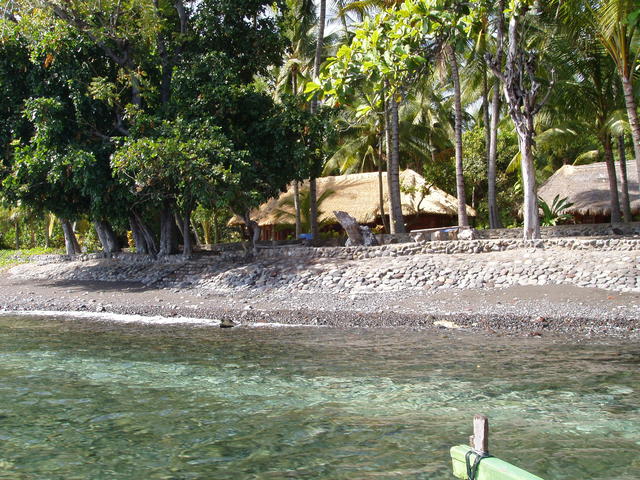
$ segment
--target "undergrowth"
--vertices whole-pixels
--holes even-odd
[[[34,256],[46,254],[58,254],[65,253],[61,249],[38,247],[37,248],[14,250],[0,250],[0,269],[5,269],[21,263],[26,263]]]

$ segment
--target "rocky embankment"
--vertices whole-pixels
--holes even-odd
[[[264,291],[324,293],[368,293],[411,290],[426,291],[504,287],[515,285],[569,285],[604,289],[615,292],[640,292],[640,240],[629,239],[540,241],[526,246],[514,241],[431,242],[423,245],[391,245],[376,247],[311,249],[303,247],[280,249],[280,256],[273,253],[276,249],[263,252],[262,257],[249,262],[239,258],[218,258],[214,256],[201,256],[185,262],[147,262],[129,256],[107,259],[90,258],[86,260],[42,263],[34,262],[16,267],[10,273],[16,277],[65,280],[132,281],[155,286],[190,288],[223,293],[247,290]],[[434,250],[440,253],[424,252]]]
[[[365,249],[291,247],[269,250],[250,262],[236,256],[203,254],[185,262],[176,257],[157,262],[127,254],[108,259],[92,256],[47,258],[17,266],[0,276],[0,310],[77,311],[171,317],[191,317],[248,324],[276,323],[344,327],[391,327],[459,329],[487,334],[543,336],[558,334],[577,338],[610,337],[640,339],[640,239],[621,239],[583,239],[539,242],[517,247],[519,241],[480,241],[390,245]],[[424,253],[428,249],[438,249],[441,253]]]

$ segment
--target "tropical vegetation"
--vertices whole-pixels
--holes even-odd
[[[409,167],[458,199],[458,224],[469,225],[466,204],[478,210],[477,228],[522,225],[525,239],[538,238],[542,223],[572,220],[538,200],[537,186],[565,163],[607,162],[612,221],[632,221],[628,175],[625,157],[640,175],[640,124],[637,111],[640,92],[640,8],[635,0],[468,0],[197,0],[70,0],[9,0],[0,9],[0,247],[64,246],[68,253],[97,248],[113,253],[128,245],[137,252],[155,255],[191,254],[195,243],[235,240],[240,235],[226,224],[234,214],[244,219],[246,236],[257,239],[260,231],[250,212],[293,184],[292,211],[296,237],[307,230],[319,237],[317,176],[362,171],[388,172],[389,207],[381,203],[383,227],[390,233],[404,232],[399,171]],[[308,181],[308,192],[298,186]]]

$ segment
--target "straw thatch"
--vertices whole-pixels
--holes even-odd
[[[374,223],[380,215],[379,206],[379,193],[378,172],[317,178],[318,196],[328,189],[334,191],[321,203],[319,221],[336,222],[333,211],[339,210],[347,212],[362,224]],[[457,215],[457,199],[436,187],[428,184],[424,178],[412,170],[408,169],[401,173],[400,177],[402,189],[401,198],[403,215],[427,214],[453,216]],[[251,212],[251,218],[261,226],[285,223],[284,220],[277,210],[287,210],[282,206],[283,200],[293,196],[293,187],[289,186],[288,190],[275,199],[271,199],[257,209]],[[386,174],[383,171],[383,193],[385,201],[385,213],[389,214],[389,199]],[[242,218],[235,216],[228,224],[238,225],[243,223]],[[467,205],[468,216],[476,216],[475,210]],[[299,189],[308,189],[307,181]],[[423,194],[424,189],[427,193]]]
[[[550,205],[555,197],[566,198],[574,204],[565,213],[583,216],[609,216],[611,212],[608,176],[605,162],[592,163],[594,164],[576,166],[565,165],[553,174],[539,189],[539,196]],[[632,214],[640,213],[640,198],[638,186],[638,177],[635,163],[627,162],[627,169],[629,192]],[[618,189],[620,192],[620,165],[617,161],[615,165],[618,182]]]

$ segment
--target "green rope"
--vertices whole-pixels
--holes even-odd
[[[473,450],[469,450],[465,456],[467,475],[468,480],[476,480],[476,478],[478,467],[482,459],[491,457],[491,455],[485,452],[479,453]],[[470,458],[472,454],[476,456],[473,463],[470,462]]]

